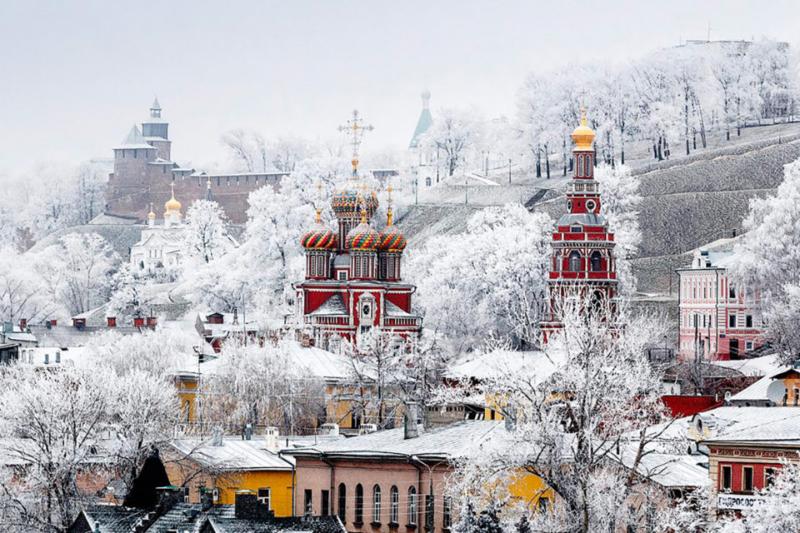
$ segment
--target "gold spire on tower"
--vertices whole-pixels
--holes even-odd
[[[593,150],[592,144],[595,137],[595,133],[587,124],[586,110],[582,105],[580,112],[581,112],[580,125],[572,131],[571,136],[575,144],[574,151],[589,151]]]
[[[363,137],[365,131],[371,131],[375,128],[371,125],[364,125],[363,120],[360,116],[358,110],[354,110],[352,118],[347,121],[345,125],[339,126],[339,131],[344,132],[348,132],[351,138],[350,143],[352,147],[352,157],[351,161],[352,167],[352,177],[358,177],[359,150]]]

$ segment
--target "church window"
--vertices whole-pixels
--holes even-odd
[[[570,228],[571,233],[581,233],[582,231],[582,227],[578,225],[575,225]]]
[[[582,174],[583,166],[583,162],[584,156],[578,154],[577,159],[577,176],[579,177],[583,177],[583,172]]]
[[[343,281],[347,280],[347,272],[343,270],[338,272],[338,280]]]
[[[582,174],[586,177],[591,177],[591,160],[590,156],[586,155],[588,156],[584,156],[584,174]]]
[[[601,271],[601,253],[598,251],[594,251],[591,256],[591,270],[595,272]]]
[[[581,254],[577,251],[572,251],[569,256],[569,270],[572,272],[579,272],[581,269]]]

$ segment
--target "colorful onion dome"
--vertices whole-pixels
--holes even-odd
[[[342,189],[335,192],[331,201],[331,205],[334,212],[338,218],[359,216],[362,203],[367,213],[367,217],[371,218],[379,205],[378,198],[374,191],[363,194],[359,189],[357,183],[351,181]]]
[[[366,222],[362,218],[362,222],[347,233],[347,247],[353,250],[360,251],[375,251],[378,246],[380,237],[379,233]]]
[[[592,144],[595,138],[595,133],[592,129],[588,127],[585,109],[581,108],[581,114],[580,125],[572,132],[571,136],[575,144],[574,150],[579,151],[592,151]]]
[[[379,244],[378,248],[382,251],[395,252],[402,252],[405,248],[407,244],[407,240],[402,232],[397,227],[392,225],[393,226],[388,226],[381,232]]]
[[[319,208],[316,214],[315,224],[306,232],[302,236],[300,242],[303,247],[308,250],[331,250],[337,248],[338,241],[336,232],[321,222],[321,216]]]

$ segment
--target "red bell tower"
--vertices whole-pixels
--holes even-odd
[[[570,134],[576,146],[573,150],[574,175],[566,194],[568,211],[558,221],[552,237],[552,256],[548,283],[549,305],[545,321],[541,324],[544,341],[562,326],[560,311],[567,298],[578,298],[590,303],[591,309],[585,310],[602,309],[616,313],[615,299],[617,294],[616,264],[613,251],[615,246],[614,235],[609,229],[607,220],[600,214],[601,198],[598,185],[594,178],[595,154],[593,147],[595,133],[587,125],[586,114],[582,109],[580,125]]]

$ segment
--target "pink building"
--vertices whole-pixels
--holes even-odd
[[[732,251],[711,251],[700,248],[695,254],[689,267],[678,269],[680,291],[679,296],[679,359],[692,361],[697,353],[707,360],[723,360],[744,358],[751,352],[763,345],[762,330],[763,324],[760,311],[758,294],[730,280],[727,269],[733,259]]]
[[[451,501],[446,494],[447,477],[453,472],[452,461],[469,446],[504,431],[502,423],[491,421],[463,421],[447,426],[410,432],[407,428],[391,429],[315,446],[283,451],[296,459],[295,516],[310,514],[316,516],[337,515],[349,532],[389,533],[403,531],[447,532],[455,519]]]

